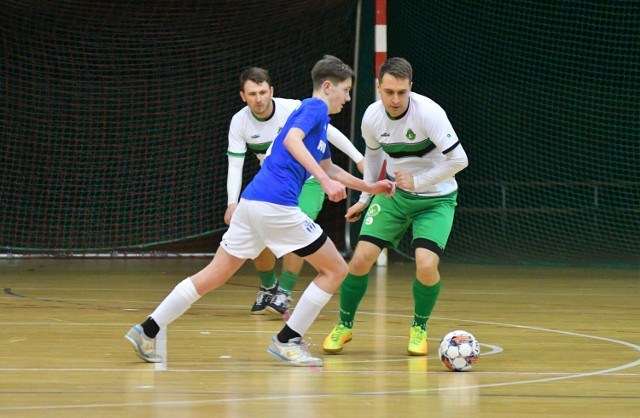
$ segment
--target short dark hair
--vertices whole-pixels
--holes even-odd
[[[384,73],[385,74],[389,74],[397,78],[404,79],[408,79],[411,83],[412,79],[412,66],[406,59],[398,57],[394,57],[386,60],[379,68],[378,76],[378,80],[381,84]]]
[[[311,75],[313,83],[314,90],[318,89],[325,80],[330,80],[332,84],[336,85],[350,78],[354,79],[354,71],[346,64],[337,57],[330,55],[326,55],[315,64],[311,71]]]
[[[241,73],[239,78],[240,82],[240,91],[244,91],[245,82],[250,81],[254,82],[258,84],[265,82],[271,87],[271,80],[269,74],[269,72],[265,69],[257,67],[250,67],[245,70]]]

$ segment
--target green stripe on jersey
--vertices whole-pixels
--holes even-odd
[[[251,151],[255,153],[265,153],[269,147],[271,145],[272,141],[268,142],[253,144],[247,144],[247,148]]]

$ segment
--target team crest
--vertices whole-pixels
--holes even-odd
[[[367,212],[367,215],[364,221],[365,225],[370,225],[374,222],[374,217],[380,213],[381,211],[380,205],[376,203],[370,206]]]
[[[368,216],[374,216],[378,215],[381,211],[380,205],[376,203],[376,204],[371,205],[367,213]]]
[[[407,133],[406,131],[406,137],[410,140],[414,140],[416,137],[416,135],[411,129],[408,129]]]

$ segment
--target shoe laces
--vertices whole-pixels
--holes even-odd
[[[299,344],[297,341],[295,345],[299,345],[301,352],[302,355],[312,357],[311,352],[310,354],[310,349],[313,345],[311,338],[312,337],[308,337],[306,340],[301,338],[300,339]]]
[[[279,290],[273,298],[271,302],[277,305],[284,305],[289,302],[290,302],[290,297],[288,293]]]
[[[342,324],[341,324],[336,327],[334,331],[331,335],[331,340],[335,342],[341,341],[343,339],[344,335],[348,330],[348,328]]]
[[[141,335],[142,343],[142,350],[148,353],[152,353],[155,352],[156,342],[156,340],[149,337],[147,337],[144,333]]]
[[[418,326],[419,327],[413,327],[414,332],[413,333],[413,338],[411,342],[413,344],[420,344],[422,341],[426,333],[426,330],[425,330]]]
[[[260,304],[264,302],[264,301],[270,294],[268,290],[261,288],[258,294],[256,301],[257,304]]]

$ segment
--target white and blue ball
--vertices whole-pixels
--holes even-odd
[[[455,330],[445,335],[441,341],[439,347],[439,356],[441,361],[449,370],[456,371],[464,371],[470,369],[478,360],[480,353],[480,344],[472,334],[463,330]]]

